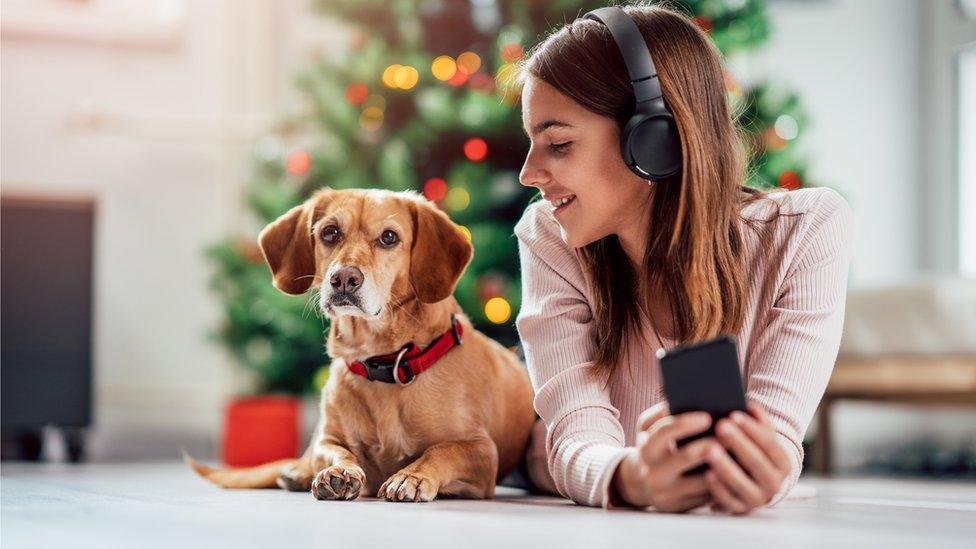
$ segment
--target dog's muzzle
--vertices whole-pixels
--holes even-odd
[[[335,292],[329,298],[329,303],[334,306],[354,306],[362,308],[360,297],[356,294],[345,292]]]

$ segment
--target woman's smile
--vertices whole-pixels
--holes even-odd
[[[570,206],[575,203],[576,199],[576,195],[572,195],[568,197],[558,200],[550,201],[556,207],[553,211],[553,215],[557,215],[566,210]]]

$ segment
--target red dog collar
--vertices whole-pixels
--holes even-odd
[[[455,346],[461,344],[462,326],[456,319],[456,313],[451,313],[451,328],[435,340],[426,349],[421,349],[413,342],[409,342],[398,351],[385,355],[370,357],[361,361],[348,363],[349,370],[371,381],[378,381],[403,385],[411,384],[416,376],[431,367],[434,363]]]

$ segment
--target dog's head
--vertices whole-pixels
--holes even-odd
[[[424,303],[435,303],[452,295],[459,278],[473,256],[472,245],[461,229],[431,202],[417,193],[359,189],[339,190],[324,188],[265,227],[259,235],[260,247],[273,273],[274,285],[285,293],[299,295],[316,285],[321,286],[319,307],[327,314],[359,316],[368,319],[378,317],[393,304],[401,301],[412,293]]]

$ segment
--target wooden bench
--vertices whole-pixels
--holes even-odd
[[[976,406],[976,355],[902,355],[862,357],[854,356],[843,356],[839,357],[819,408],[818,419],[818,433],[812,445],[811,468],[818,473],[829,474],[833,471],[833,461],[831,414],[833,403],[842,399],[932,405],[963,406]]]

